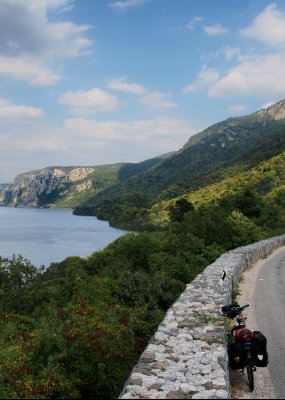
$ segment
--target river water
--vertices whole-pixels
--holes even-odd
[[[31,261],[32,264],[38,267],[42,265],[49,266],[51,262],[61,261],[69,256],[75,256],[86,257],[92,254],[94,251],[102,249],[117,238],[127,232],[110,227],[107,221],[99,221],[96,217],[80,216],[73,216],[72,210],[62,209],[36,209],[5,207],[0,207],[0,256],[9,258],[14,254],[19,254]]]

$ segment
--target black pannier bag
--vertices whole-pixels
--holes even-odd
[[[236,370],[243,368],[245,364],[244,353],[243,349],[240,343],[235,342],[228,344],[228,351],[229,365],[231,369]]]
[[[254,331],[254,335],[252,345],[252,355],[254,360],[254,364],[258,367],[267,367],[268,363],[267,342],[267,340],[265,336],[259,331]]]

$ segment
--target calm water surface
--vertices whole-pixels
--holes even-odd
[[[10,257],[14,254],[20,254],[29,260],[37,267],[42,265],[49,266],[50,262],[61,261],[69,256],[87,257],[95,251],[103,248],[120,236],[127,232],[110,227],[108,222],[100,221],[94,217],[80,216],[73,216],[72,210],[60,209],[30,209],[7,207],[0,207],[0,256],[5,257]]]

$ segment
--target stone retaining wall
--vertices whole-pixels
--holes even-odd
[[[119,398],[126,399],[220,399],[231,398],[227,353],[225,338],[226,328],[224,319],[218,313],[221,306],[232,301],[232,293],[234,288],[238,283],[244,270],[259,260],[266,257],[279,247],[285,245],[285,234],[233,250],[226,253],[209,266],[188,285],[185,290],[168,311],[131,374]],[[224,282],[221,278],[223,271],[227,272]]]

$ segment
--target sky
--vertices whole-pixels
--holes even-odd
[[[285,0],[245,0],[0,0],[0,183],[11,183],[17,174],[51,166],[92,166],[122,162],[138,162],[181,149],[191,136],[213,124],[231,117],[249,114],[285,98]]]

